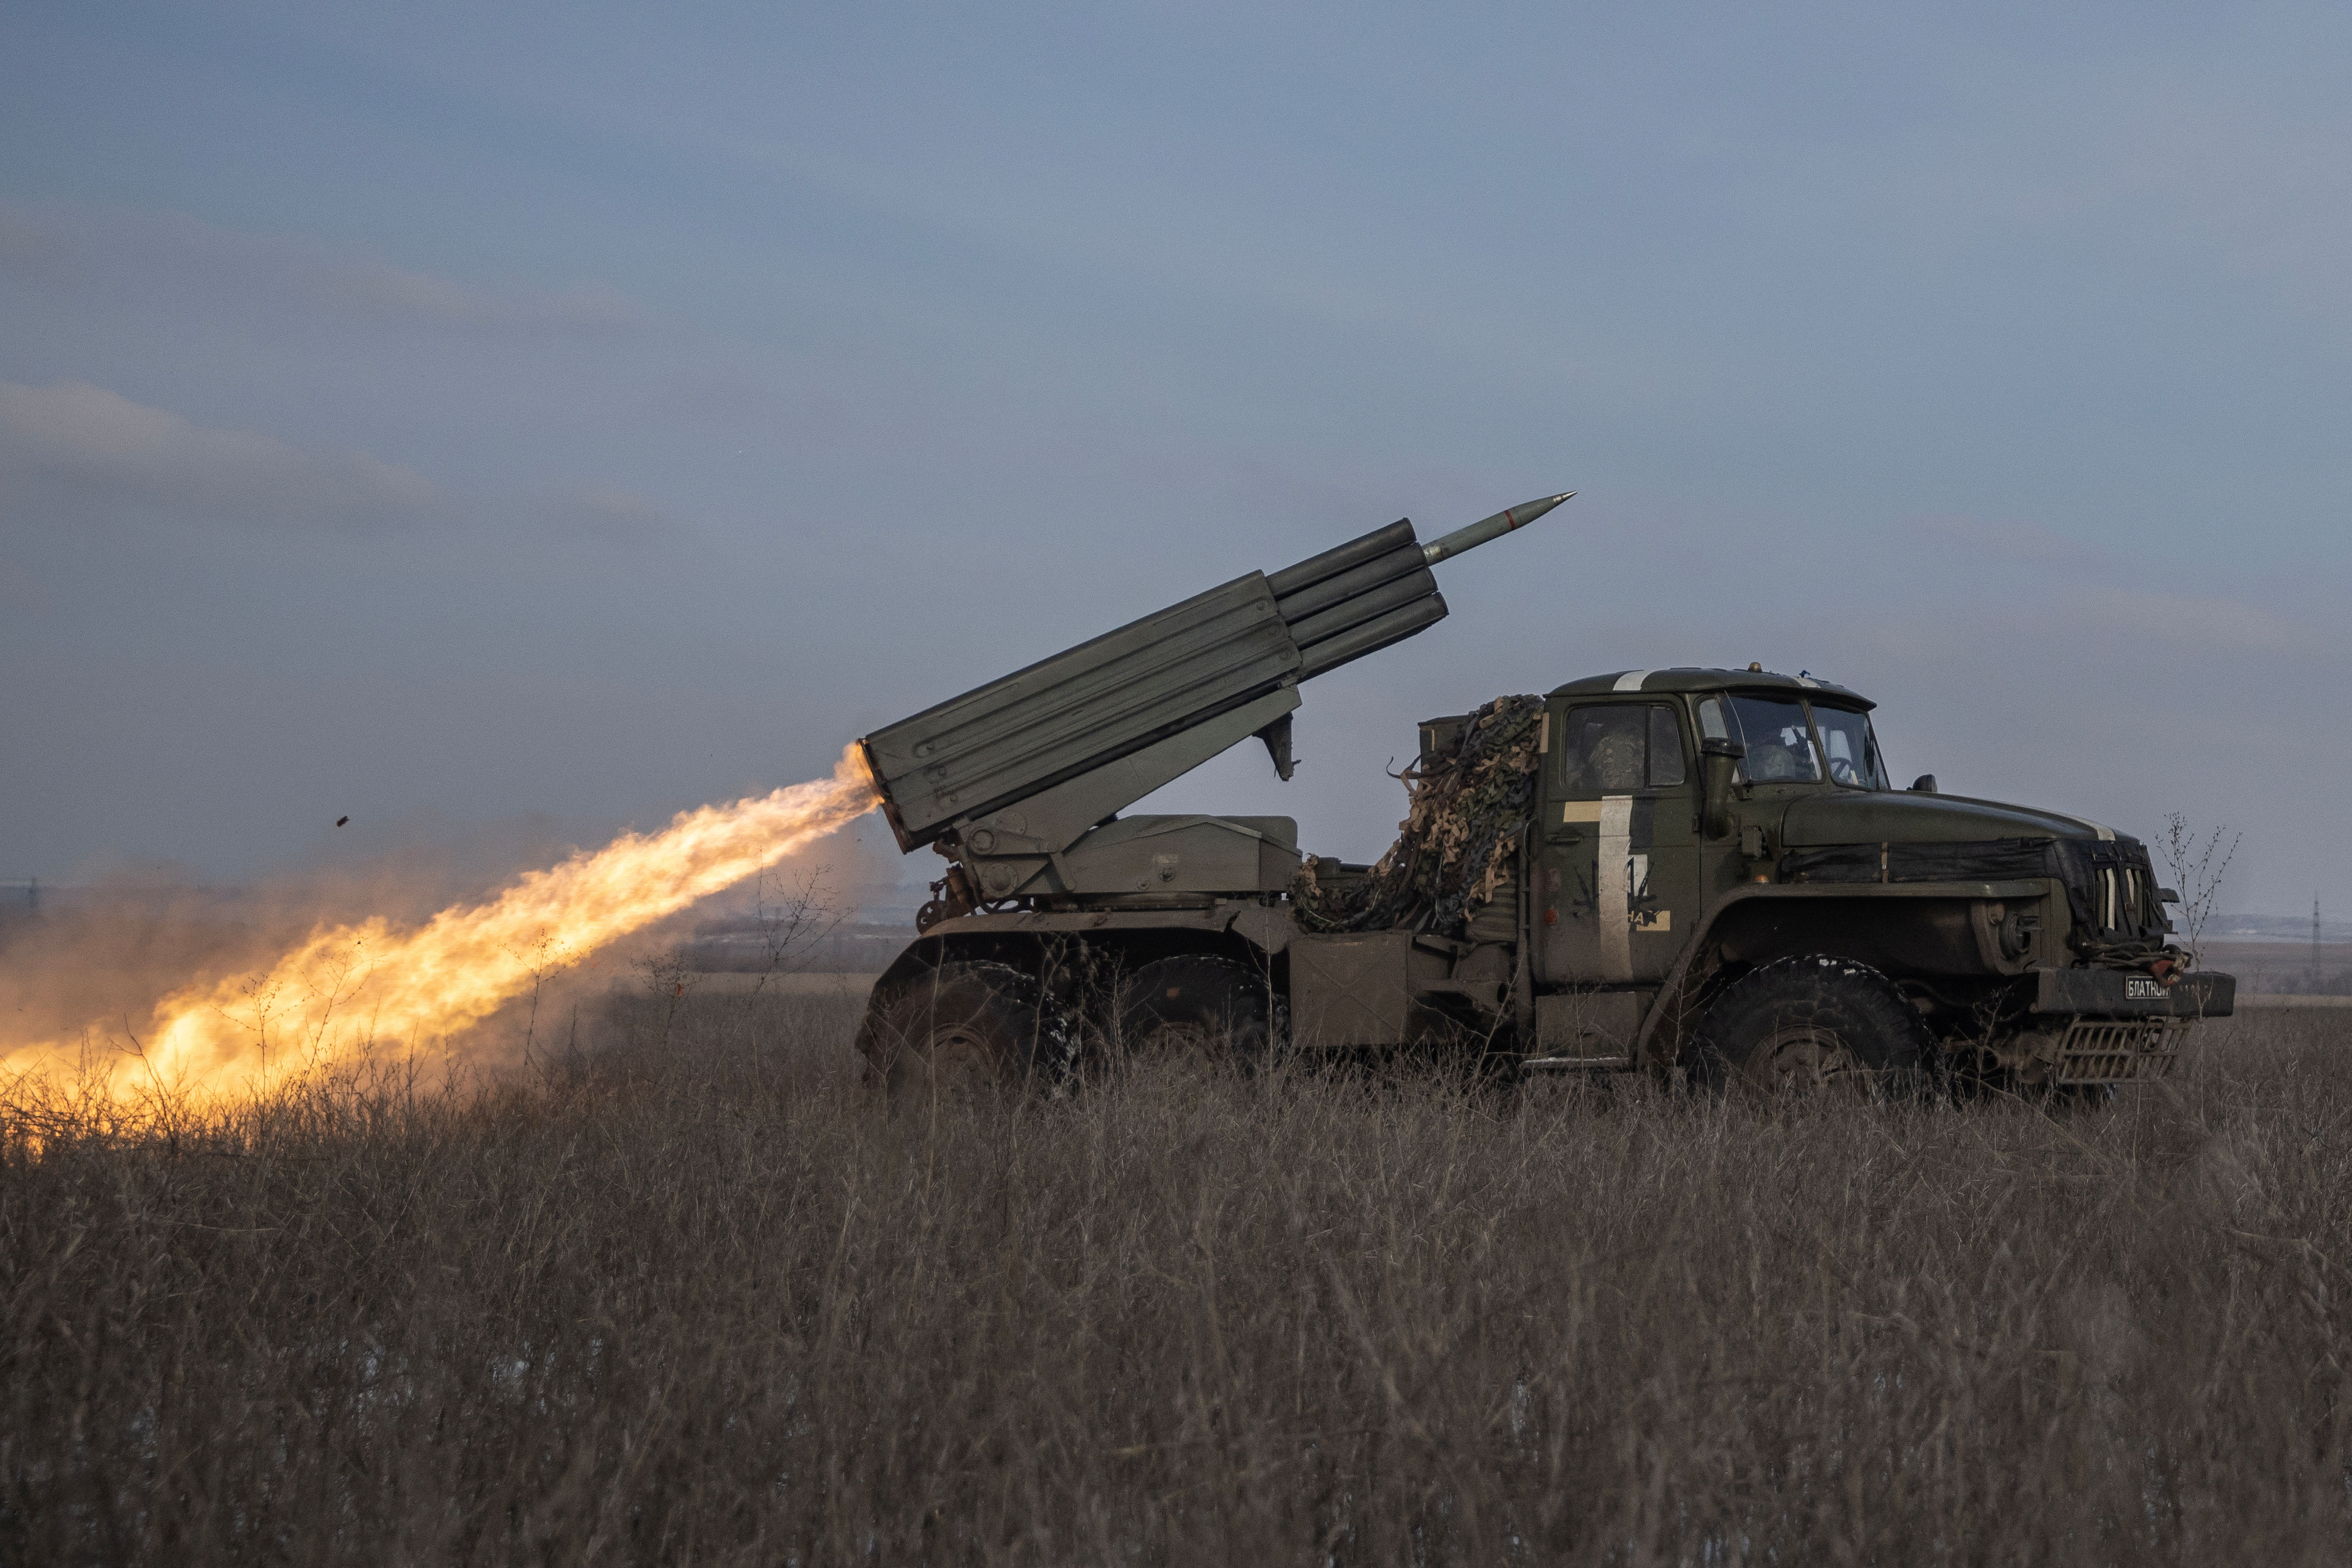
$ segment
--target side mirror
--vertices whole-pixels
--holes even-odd
[[[1911,792],[1931,794],[1938,793],[1937,777],[1932,773],[1926,773],[1918,776],[1909,787]]]
[[[1700,747],[1705,787],[1702,826],[1708,837],[1726,837],[1732,830],[1730,802],[1735,764],[1748,754],[1744,742],[1726,737],[1703,737]]]

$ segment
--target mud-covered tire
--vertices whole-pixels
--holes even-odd
[[[1734,981],[1717,996],[1699,1025],[1694,1044],[1701,1075],[1709,1082],[1766,1095],[1849,1090],[1875,1095],[1915,1093],[1924,1081],[1929,1043],[1919,1013],[1885,974],[1858,962],[1828,954],[1808,954],[1766,963]]]
[[[886,999],[878,998],[859,1032],[858,1047],[866,1058],[867,1079],[895,1100],[942,1099],[959,1101],[1030,1082],[1051,1055],[1039,985],[1034,977],[1006,965],[982,962],[949,963]]]
[[[1130,1059],[1192,1058],[1206,1064],[1234,1065],[1251,1070],[1265,1065],[1285,1043],[1287,1031],[1279,1005],[1262,975],[1234,960],[1208,954],[1180,954],[1144,963],[1123,977],[1116,999],[1118,1052]]]

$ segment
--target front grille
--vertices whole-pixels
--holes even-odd
[[[2073,948],[2095,963],[2136,966],[2162,952],[2170,928],[2147,848],[2136,839],[2119,837],[2112,840],[2061,839],[2052,845],[2053,857],[2064,879],[2074,928],[2070,940]]]
[[[2152,874],[2145,868],[2127,865],[2102,868],[2095,872],[2092,889],[2095,926],[2104,931],[2140,933],[2161,928],[2164,919]]]
[[[2054,1081],[2063,1085],[2104,1083],[2167,1077],[2178,1058],[2181,1037],[2191,1019],[2160,1017],[2132,1020],[2075,1020],[2060,1041]]]

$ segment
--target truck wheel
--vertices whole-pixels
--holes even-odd
[[[1117,998],[1120,1047],[1129,1057],[1191,1057],[1205,1062],[1232,1062],[1253,1068],[1268,1060],[1276,1041],[1286,1034],[1264,979],[1245,966],[1230,959],[1202,954],[1181,954],[1145,963],[1125,977]]]
[[[1729,984],[1700,1023],[1695,1042],[1702,1068],[1712,1080],[1769,1094],[1851,1091],[1882,1093],[1906,1090],[1917,1082],[1925,1058],[1926,1034],[1916,1011],[1885,975],[1857,962],[1825,954],[1811,954],[1768,962]]]
[[[1045,1053],[1039,1048],[1044,1022],[1036,980],[1009,966],[983,961],[946,963],[886,1005],[860,1033],[859,1046],[867,1057],[869,1078],[894,1098],[968,1100],[988,1091],[1026,1082]]]

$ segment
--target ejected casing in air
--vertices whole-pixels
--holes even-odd
[[[871,733],[861,743],[902,851],[934,842],[961,820],[978,819],[1243,708],[1423,630],[1447,614],[1428,565],[1521,526],[1567,498],[1565,494],[1523,504],[1423,546],[1406,519],[1274,574],[1251,573]]]

